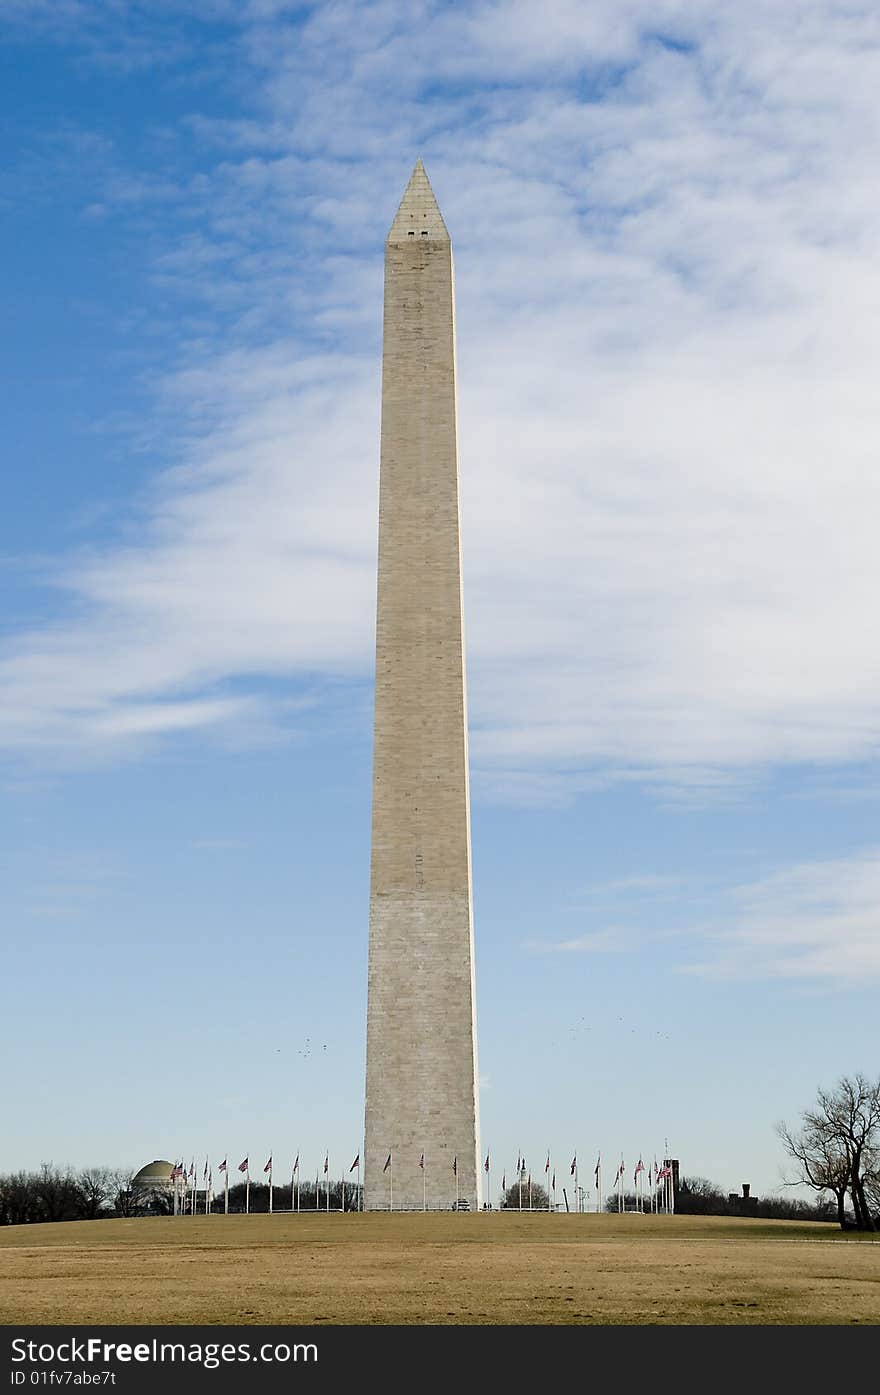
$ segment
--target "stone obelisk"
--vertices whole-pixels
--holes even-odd
[[[367,1210],[450,1208],[458,1198],[478,1207],[480,1191],[468,767],[459,516],[453,263],[450,238],[421,161],[417,162],[386,241],[383,355],[365,1133],[364,1205]]]

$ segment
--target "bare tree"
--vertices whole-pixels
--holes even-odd
[[[530,1183],[524,1177],[520,1185],[519,1180],[508,1186],[504,1194],[503,1205],[506,1209],[538,1210],[547,1211],[549,1204],[548,1191],[533,1178]]]
[[[843,1077],[832,1092],[820,1091],[818,1097],[820,1117],[827,1118],[845,1145],[850,1161],[850,1193],[857,1224],[860,1229],[876,1230],[876,1223],[866,1197],[865,1180],[875,1166],[880,1142],[880,1079],[872,1083],[859,1073],[855,1077]]]
[[[134,1169],[116,1169],[110,1173],[109,1181],[110,1197],[115,1215],[119,1217],[128,1218],[142,1215],[144,1211],[142,1191],[133,1185]]]
[[[77,1214],[77,1195],[76,1182],[70,1169],[63,1170],[50,1163],[43,1163],[39,1173],[33,1179],[33,1185],[40,1212],[40,1219],[47,1221],[61,1221],[70,1219]]]
[[[38,1219],[36,1211],[38,1205],[34,1187],[34,1175],[21,1171],[14,1174],[7,1175],[0,1179],[0,1212],[4,1224],[24,1224]]]
[[[781,1121],[776,1131],[789,1155],[799,1166],[798,1181],[818,1191],[829,1190],[836,1196],[839,1222],[843,1229],[847,1224],[845,1205],[848,1194],[852,1208],[855,1228],[866,1230],[876,1230],[876,1194],[880,1189],[880,1080],[873,1083],[860,1073],[852,1077],[843,1077],[831,1091],[819,1089],[815,1106],[803,1114],[800,1128],[791,1129]]]
[[[675,1210],[681,1214],[708,1215],[726,1214],[728,1209],[727,1198],[720,1187],[709,1179],[699,1176],[681,1176],[675,1200]]]
[[[77,1214],[82,1219],[96,1219],[105,1211],[114,1194],[114,1176],[108,1168],[94,1167],[81,1170],[77,1175],[75,1181]]]
[[[850,1163],[845,1147],[824,1128],[818,1127],[805,1116],[803,1126],[798,1130],[792,1129],[781,1120],[776,1126],[776,1131],[787,1153],[798,1164],[798,1175],[791,1185],[805,1185],[819,1193],[830,1191],[834,1195],[837,1207],[837,1218],[842,1230],[847,1226],[845,1206],[850,1177]]]

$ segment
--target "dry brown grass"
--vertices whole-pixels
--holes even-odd
[[[68,1223],[6,1228],[0,1232],[0,1321],[36,1323],[241,1324],[779,1324],[876,1323],[880,1318],[880,1244],[846,1238],[831,1225],[693,1218],[445,1213],[430,1215],[239,1216]]]

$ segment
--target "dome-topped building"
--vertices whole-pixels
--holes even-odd
[[[174,1165],[170,1162],[163,1160],[154,1160],[143,1167],[135,1174],[132,1180],[132,1188],[169,1191],[173,1189],[174,1180],[172,1176]]]

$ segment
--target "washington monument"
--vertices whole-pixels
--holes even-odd
[[[472,911],[469,795],[459,514],[453,264],[450,238],[421,161],[417,163],[386,239],[384,309],[366,1086],[364,1204],[366,1209],[449,1208],[459,1197],[473,1208],[480,1203],[480,1182]]]

